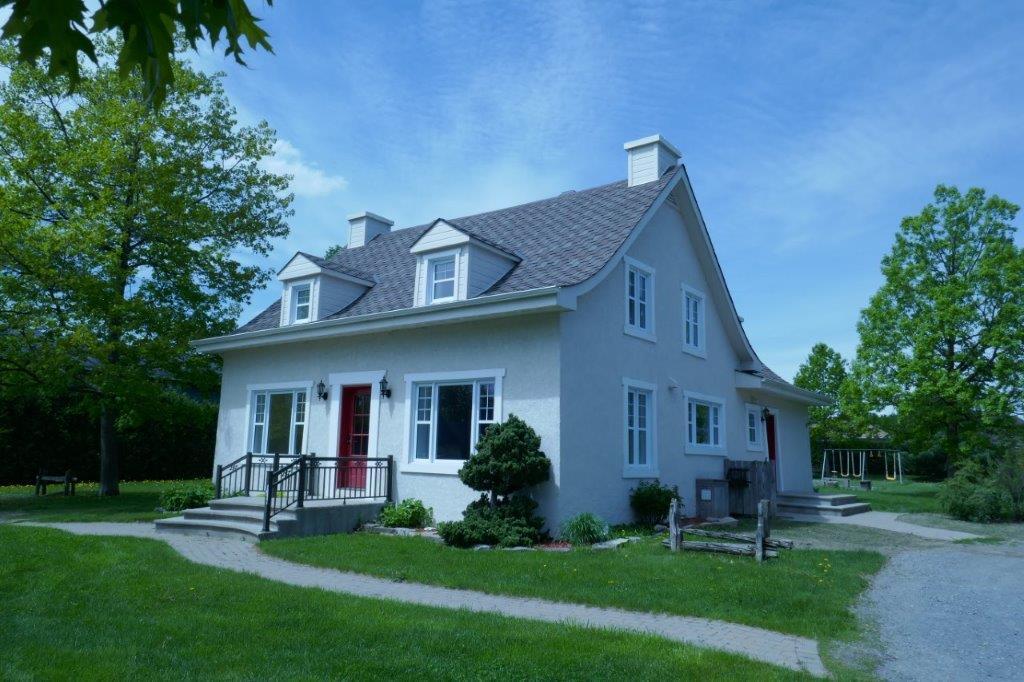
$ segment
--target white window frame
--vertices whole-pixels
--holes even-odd
[[[449,302],[457,300],[458,296],[459,264],[458,253],[446,253],[426,258],[426,285],[425,298],[427,305],[432,304]],[[449,262],[450,260],[452,267],[452,294],[449,296],[436,298],[434,295],[435,280],[434,275],[435,266],[443,262]],[[450,281],[447,279],[437,281],[445,282]]]
[[[681,284],[681,293],[682,322],[681,337],[683,351],[698,357],[707,358],[707,314],[706,295],[701,291],[686,284]],[[689,300],[691,297],[699,299],[697,329],[698,344],[694,344],[687,341],[687,336],[690,326],[690,304]]]
[[[657,397],[658,389],[657,384],[630,378],[623,378],[622,383],[623,390],[622,394],[623,468],[623,478],[648,478],[658,476],[657,419]],[[629,393],[638,391],[645,393],[648,397],[646,433],[647,462],[643,465],[629,463],[629,448],[632,435],[630,431],[629,420]]]
[[[246,413],[247,423],[246,443],[248,452],[264,455],[281,454],[308,454],[308,449],[312,388],[312,382],[279,382],[264,384],[251,384],[246,387],[247,395]],[[268,434],[270,395],[284,393],[293,395],[290,419],[289,441],[289,453],[265,453]],[[257,393],[266,395],[262,439],[258,451],[254,440],[255,434],[256,398]],[[300,422],[296,421],[298,401],[295,394],[305,393],[305,410],[304,421]],[[303,428],[302,441],[299,452],[290,452],[294,448],[295,428],[301,424]]]
[[[629,257],[624,257],[624,333],[649,341],[656,341],[655,331],[656,283],[655,268]],[[644,276],[647,280],[646,299],[641,302],[636,297],[632,297],[637,303],[635,319],[639,323],[639,305],[643,303],[645,314],[646,326],[642,327],[637,324],[630,324],[629,309],[631,299],[630,290],[630,273],[636,273]]]
[[[438,387],[444,385],[473,384],[473,409],[471,427],[471,456],[476,447],[480,423],[497,423],[503,420],[503,387],[504,369],[485,369],[479,370],[409,374],[405,375],[405,410],[407,423],[403,464],[401,468],[403,472],[456,475],[466,460],[436,460],[436,427],[438,408]],[[416,460],[416,427],[420,422],[417,414],[419,385],[432,385],[431,400],[429,458]],[[494,383],[493,410],[493,419],[480,422],[480,385],[484,383]]]
[[[288,302],[289,308],[289,318],[291,324],[300,324],[310,322],[314,320],[313,309],[313,283],[311,280],[300,282],[292,283],[289,288]],[[309,296],[307,307],[307,316],[302,318],[298,317],[298,295],[300,291],[307,291]]]
[[[714,396],[691,392],[684,392],[684,450],[688,454],[727,455],[727,412],[724,399]],[[718,412],[717,426],[719,441],[717,445],[692,442],[690,438],[691,426],[695,437],[696,435],[696,424],[691,424],[691,404],[705,404],[710,406],[713,411],[709,413],[709,417],[712,421],[711,427],[713,440],[713,429],[716,428],[713,409],[717,408]],[[694,422],[696,415],[694,406]]]
[[[744,424],[743,423],[745,438],[747,445],[747,450],[760,452],[765,450],[764,424],[761,417],[762,413],[761,406],[745,403]],[[750,420],[753,416],[754,423],[755,439],[750,440]]]

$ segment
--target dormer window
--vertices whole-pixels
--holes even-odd
[[[454,300],[455,296],[456,283],[455,256],[451,256],[430,260],[428,273],[430,279],[428,287],[429,303],[437,303]]]
[[[310,284],[303,284],[292,286],[293,312],[293,323],[309,322],[311,319],[311,288]]]

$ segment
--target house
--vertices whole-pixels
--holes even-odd
[[[535,428],[552,463],[551,481],[532,492],[551,528],[578,512],[591,511],[614,523],[631,520],[628,493],[639,481],[653,479],[678,486],[688,509],[695,509],[695,479],[723,479],[725,460],[773,460],[779,489],[789,493],[813,492],[806,407],[825,403],[822,397],[789,384],[761,363],[745,334],[677,148],[659,135],[625,143],[627,179],[509,208],[402,229],[371,211],[351,216],[348,246],[329,260],[300,251],[279,271],[281,298],[231,334],[195,342],[198,349],[224,358],[215,462],[223,467],[248,452],[394,458],[394,498],[421,498],[441,520],[456,518],[478,494],[463,485],[456,474],[487,426],[515,413]],[[343,485],[366,486],[365,475]],[[342,485],[341,474],[327,485]]]

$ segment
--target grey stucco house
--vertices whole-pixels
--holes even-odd
[[[533,492],[551,528],[580,511],[592,511],[613,522],[629,521],[628,491],[644,478],[678,485],[688,509],[694,509],[694,479],[723,477],[724,460],[773,460],[779,490],[796,493],[813,491],[806,407],[824,403],[821,396],[794,387],[763,366],[746,338],[678,151],[659,135],[626,143],[627,179],[514,207],[402,229],[373,212],[352,216],[348,247],[329,260],[299,252],[280,270],[281,299],[231,334],[195,342],[198,349],[224,358],[215,462],[225,464],[248,452],[395,458],[394,498],[422,498],[441,520],[455,518],[476,495],[456,475],[485,426],[515,413],[535,428],[553,465],[551,481]]]

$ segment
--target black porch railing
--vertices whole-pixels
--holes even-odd
[[[220,498],[261,492],[266,495],[263,530],[269,530],[270,519],[290,507],[302,508],[307,501],[343,501],[365,499],[378,499],[391,500],[394,465],[392,456],[382,458],[352,457],[325,458],[312,455],[261,455],[249,453],[226,465],[218,465],[215,478],[215,497]]]

